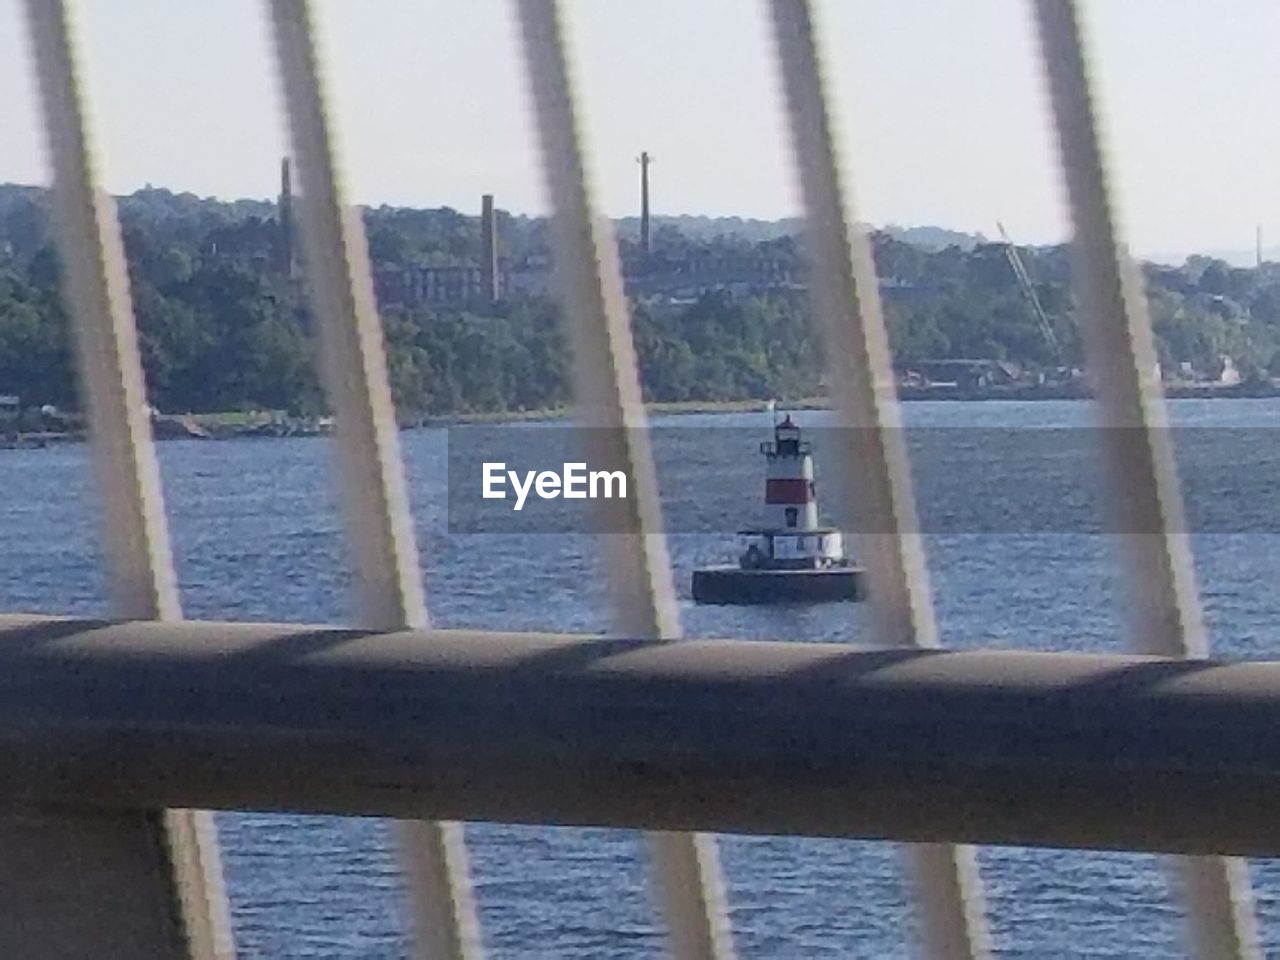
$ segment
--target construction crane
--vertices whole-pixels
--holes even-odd
[[[1027,272],[1023,260],[1008,235],[1002,223],[997,222],[997,227],[1003,242],[1005,254],[1021,289],[1031,305],[1037,323],[1059,366],[1065,366],[1064,354]]]

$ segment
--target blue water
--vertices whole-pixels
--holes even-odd
[[[346,570],[325,439],[167,443],[159,446],[185,611],[192,617],[340,622],[349,616]],[[400,894],[386,827],[380,821],[237,814],[218,817],[239,945],[243,957],[401,958]],[[624,831],[535,828],[477,824],[467,828],[487,948],[498,958],[655,956],[662,946],[648,902],[644,837]],[[948,646],[1120,650],[1117,569],[1106,538],[1076,533],[948,533],[927,537],[938,616]],[[911,910],[894,845],[771,838],[720,838],[736,942],[743,957],[910,957]],[[604,594],[591,539],[570,535],[501,538],[450,534],[445,510],[445,436],[438,430],[403,434],[432,616],[441,626],[598,632],[607,626]],[[1153,856],[984,848],[981,859],[998,950],[1008,957],[1178,957],[1179,918]],[[11,611],[107,613],[97,561],[87,449],[64,447],[0,453],[0,608]],[[1280,614],[1280,539],[1273,533],[1198,534],[1194,544],[1212,642],[1219,655],[1242,659],[1280,656],[1272,639]],[[745,609],[695,607],[686,600],[690,569],[731,556],[732,541],[712,533],[673,536],[671,551],[687,634],[866,643],[861,606]],[[1092,458],[1046,458],[1042,465],[992,457],[980,478],[925,448],[917,451],[916,470],[927,510],[999,510],[1007,496],[1042,497],[1047,514],[1062,507],[1063,489],[1087,488],[1100,469]],[[1223,470],[1245,461],[1254,478],[1280,477],[1280,432],[1228,430],[1280,424],[1280,401],[1215,401],[1172,403],[1178,424],[1220,428],[1222,441],[1202,454]],[[679,450],[656,450],[666,497],[684,500],[726,483],[730,474],[754,477],[753,449],[741,450],[741,430],[709,430],[696,459]],[[1081,426],[1089,422],[1085,403],[907,404],[911,426],[1003,428]],[[1252,864],[1269,952],[1280,953],[1280,872],[1271,861]],[[762,414],[678,418],[679,426],[766,426]]]

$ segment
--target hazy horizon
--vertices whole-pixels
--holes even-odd
[[[1061,190],[1028,9],[1023,0],[973,0],[946,6],[923,0],[819,1],[832,102],[862,221],[993,235],[999,219],[1022,244],[1059,243],[1065,235]],[[1255,224],[1280,239],[1280,180],[1269,160],[1280,153],[1280,123],[1256,120],[1246,94],[1280,89],[1280,66],[1269,41],[1280,36],[1280,6],[1265,0],[1235,0],[1224,7],[1186,0],[1085,2],[1121,214],[1132,247],[1144,257],[1252,251]],[[636,213],[636,155],[652,152],[654,209],[657,214],[775,220],[799,214],[763,3],[740,0],[570,0],[565,6],[595,184],[604,211],[615,219]],[[536,217],[546,209],[524,89],[518,39],[506,0],[367,0],[359,4],[322,0],[316,6],[351,197],[357,204],[476,210],[481,193],[494,193],[499,208]],[[272,199],[285,144],[266,28],[254,1],[82,0],[77,9],[104,185],[116,195],[147,185],[223,199]],[[0,181],[46,182],[24,29],[0,32],[0,124],[15,132],[0,150]],[[0,13],[21,24],[19,0],[0,0]]]

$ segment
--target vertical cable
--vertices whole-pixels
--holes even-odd
[[[656,484],[615,242],[607,225],[594,210],[580,135],[558,4],[553,0],[517,0],[529,87],[535,112],[544,172],[552,208],[550,235],[567,336],[572,350],[575,393],[589,457],[628,474],[634,497],[596,501],[602,522],[607,574],[613,602],[615,631],[626,636],[677,639],[680,634]],[[672,954],[682,960],[733,956],[714,838],[701,835],[660,832],[650,835],[657,894],[667,924]]]
[[[102,507],[102,533],[115,612],[126,619],[180,619],[181,615],[139,354],[127,271],[113,201],[98,187],[70,20],[64,0],[25,0],[53,178],[52,194],[54,229],[64,272],[64,288],[74,327],[79,368]],[[204,811],[175,810],[145,814],[152,852],[161,851],[155,866],[163,875],[186,955],[201,960],[231,957],[234,953],[216,838],[211,816]]]
[[[422,628],[428,624],[386,366],[383,337],[373,295],[366,244],[358,212],[347,205],[340,182],[337,153],[320,72],[308,0],[269,0],[276,52],[300,184],[298,201],[308,289],[319,332],[323,380],[333,413],[344,514],[351,543],[362,624],[379,629]],[[404,822],[399,827],[401,856],[407,879],[417,955],[425,959],[480,957],[481,947],[460,824]]]
[[[1104,157],[1089,84],[1085,46],[1075,0],[1033,0],[1072,221],[1073,283],[1100,421],[1112,519],[1118,533],[1128,592],[1131,642],[1137,651],[1169,657],[1205,657],[1207,646],[1159,378],[1150,321],[1140,278],[1122,247],[1109,193]],[[1181,890],[1188,911],[1188,936],[1195,956],[1206,958],[1258,957],[1260,953],[1244,861],[1233,858],[1179,858],[1169,859],[1174,885]]]
[[[812,274],[810,285],[815,310],[825,336],[830,388],[845,441],[838,448],[843,477],[856,496],[860,534],[856,539],[867,572],[872,634],[878,642],[911,647],[937,647],[938,639],[893,382],[889,348],[869,242],[859,229],[849,194],[842,186],[834,136],[823,87],[823,78],[811,8],[807,0],[769,0],[793,143],[804,203]],[[917,899],[921,938],[928,955],[941,958],[973,958],[989,955],[990,948],[975,852],[971,847],[915,843],[904,848]]]

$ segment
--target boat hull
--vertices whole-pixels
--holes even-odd
[[[747,570],[731,566],[698,569],[693,573],[692,590],[694,601],[702,604],[743,605],[851,602],[863,599],[865,588],[865,569],[854,566],[831,567],[822,569],[766,570]]]

